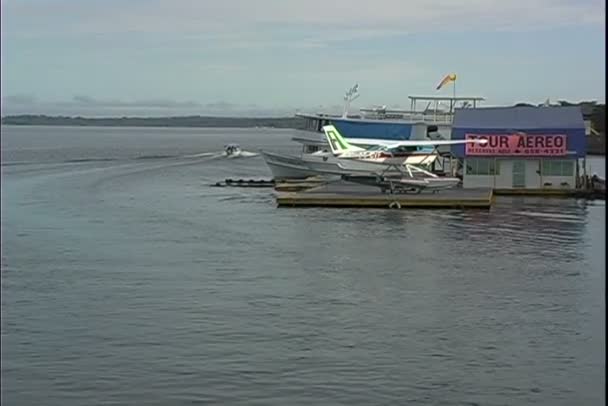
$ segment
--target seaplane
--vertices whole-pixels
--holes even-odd
[[[371,139],[365,140],[366,148],[350,144],[333,125],[326,125],[323,129],[333,155],[340,160],[354,160],[375,163],[384,169],[366,174],[342,174],[342,179],[353,182],[379,187],[383,193],[406,193],[411,191],[418,193],[425,189],[435,192],[456,186],[460,182],[460,178],[440,176],[419,167],[412,162],[412,158],[417,156],[416,163],[424,166],[425,160],[432,161],[437,155],[437,147],[444,145],[453,145],[470,143],[485,144],[487,140],[478,139],[472,140],[405,140],[399,141]],[[386,174],[393,169],[391,176]]]
[[[437,147],[447,145],[467,144],[468,143],[485,144],[489,141],[482,139],[454,140],[401,140],[395,141],[391,140],[371,139],[357,139],[357,144],[368,146],[366,147],[352,144],[345,139],[333,125],[325,125],[323,130],[333,155],[342,159],[353,159],[377,163],[392,165],[398,165],[406,162],[406,158],[415,155],[419,155],[423,157],[435,155]]]

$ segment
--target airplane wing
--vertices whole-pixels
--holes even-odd
[[[486,139],[463,140],[408,140],[398,141],[374,139],[347,138],[350,143],[357,145],[382,146],[389,148],[396,148],[402,146],[411,146],[409,147],[418,146],[431,146],[454,145],[471,143],[476,144],[484,144],[488,142]]]

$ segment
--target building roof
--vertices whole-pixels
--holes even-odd
[[[459,101],[484,101],[486,98],[475,96],[460,96],[456,97],[446,96],[437,96],[432,95],[428,96],[407,96],[411,100],[429,100],[448,101],[452,100]]]
[[[292,140],[299,143],[304,144],[319,146],[327,146],[328,144],[327,140],[324,135],[318,134],[320,135],[312,134],[308,134],[304,136],[296,136],[292,137]]]
[[[534,107],[521,106],[517,107],[493,107],[456,109],[453,124],[453,128],[522,130],[527,129],[584,129],[585,127],[580,106],[566,106]]]

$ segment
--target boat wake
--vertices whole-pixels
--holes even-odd
[[[228,154],[225,152],[223,152],[223,156],[231,159],[236,158],[246,158],[253,157],[261,155],[258,153],[247,151],[240,151],[240,153],[238,154]]]
[[[185,155],[184,158],[194,159],[199,158],[208,158],[212,159],[225,158],[231,159],[242,158],[247,158],[259,156],[261,154],[255,152],[247,151],[241,151],[237,154],[232,154],[225,151],[219,151],[215,152],[206,152],[195,154],[189,155]]]
[[[189,155],[185,155],[184,158],[219,158],[225,156],[225,154],[222,150],[217,152],[206,152],[197,154]]]
[[[33,161],[4,161],[0,163],[2,167],[38,165],[84,164],[110,162],[145,161],[150,161],[190,159],[196,159],[213,160],[223,158],[229,159],[242,158],[249,158],[261,155],[255,152],[242,150],[238,149],[232,149],[204,152],[193,154],[151,154],[117,157],[79,157],[63,160]]]

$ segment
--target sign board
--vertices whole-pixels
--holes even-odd
[[[567,154],[567,139],[566,135],[560,134],[465,134],[465,140],[478,139],[485,139],[489,141],[484,145],[478,144],[466,144],[465,153],[468,156],[543,156],[547,157],[564,156]]]

